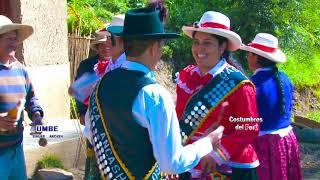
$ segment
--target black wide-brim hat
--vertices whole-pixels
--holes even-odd
[[[164,28],[162,23],[160,20],[159,15],[159,11],[151,8],[141,8],[139,9],[135,9],[127,11],[125,15],[124,26],[111,26],[107,28],[108,31],[113,34],[117,36],[120,36],[124,38],[143,39],[166,39],[177,38],[181,36],[177,33],[169,33],[164,31]]]

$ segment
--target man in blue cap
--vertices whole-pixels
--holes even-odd
[[[172,174],[176,174],[184,172],[194,167],[199,162],[202,157],[211,152],[213,148],[219,141],[222,135],[223,127],[218,127],[215,131],[187,146],[182,146],[179,125],[176,114],[173,100],[169,92],[163,87],[156,83],[155,77],[153,72],[162,55],[162,47],[165,39],[177,38],[179,35],[175,33],[166,33],[159,18],[159,11],[148,8],[128,10],[125,16],[124,27],[109,27],[108,31],[123,38],[126,56],[126,60],[121,67],[106,74],[97,85],[90,98],[89,107],[91,122],[91,131],[93,135],[92,140],[100,169],[105,177],[109,179],[160,179],[160,170]]]

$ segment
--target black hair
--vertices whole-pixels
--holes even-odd
[[[161,41],[158,39],[136,39],[124,38],[124,42],[123,40],[125,53],[128,56],[134,57],[138,57],[144,53],[147,49],[149,46],[158,41]]]
[[[116,44],[115,38],[113,34],[111,32],[111,45],[114,47]]]
[[[285,104],[285,98],[283,86],[282,84],[283,84],[280,78],[280,73],[276,65],[276,63],[268,59],[258,55],[257,54],[258,58],[257,63],[262,67],[266,68],[267,67],[272,68],[273,77],[275,78],[278,89],[278,93],[280,96],[281,105],[280,103],[281,108],[280,111],[282,116],[284,114],[286,109]]]
[[[210,35],[218,40],[219,45],[220,47],[223,43],[228,41],[228,39],[224,37],[212,34],[210,34]],[[192,38],[194,38],[197,32],[198,31],[193,31],[192,36]]]
[[[246,74],[246,72],[243,67],[241,63],[235,58],[231,52],[226,50],[224,54],[222,55],[226,60],[229,64],[233,66],[244,74]]]

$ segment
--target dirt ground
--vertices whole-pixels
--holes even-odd
[[[320,178],[320,144],[300,143],[300,147],[301,155],[300,153],[301,165],[304,179],[307,180],[319,180]],[[69,170],[74,174],[75,180],[83,180],[84,176],[84,168],[79,168],[81,169],[73,169]]]
[[[320,179],[320,144],[300,143],[300,152],[301,158],[300,156],[301,162],[301,164],[304,178],[307,179],[318,179],[316,180]]]

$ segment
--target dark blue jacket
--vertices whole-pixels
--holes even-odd
[[[294,88],[289,78],[282,72],[279,73],[279,78],[281,81],[281,83],[285,100],[285,110],[283,114],[281,114],[281,96],[274,74],[272,70],[265,71],[260,71],[255,74],[251,78],[252,82],[255,84],[257,92],[257,102],[258,106],[259,114],[263,119],[260,129],[264,131],[267,130],[273,130],[288,127],[291,123],[290,119],[292,115],[293,103],[293,98]]]

